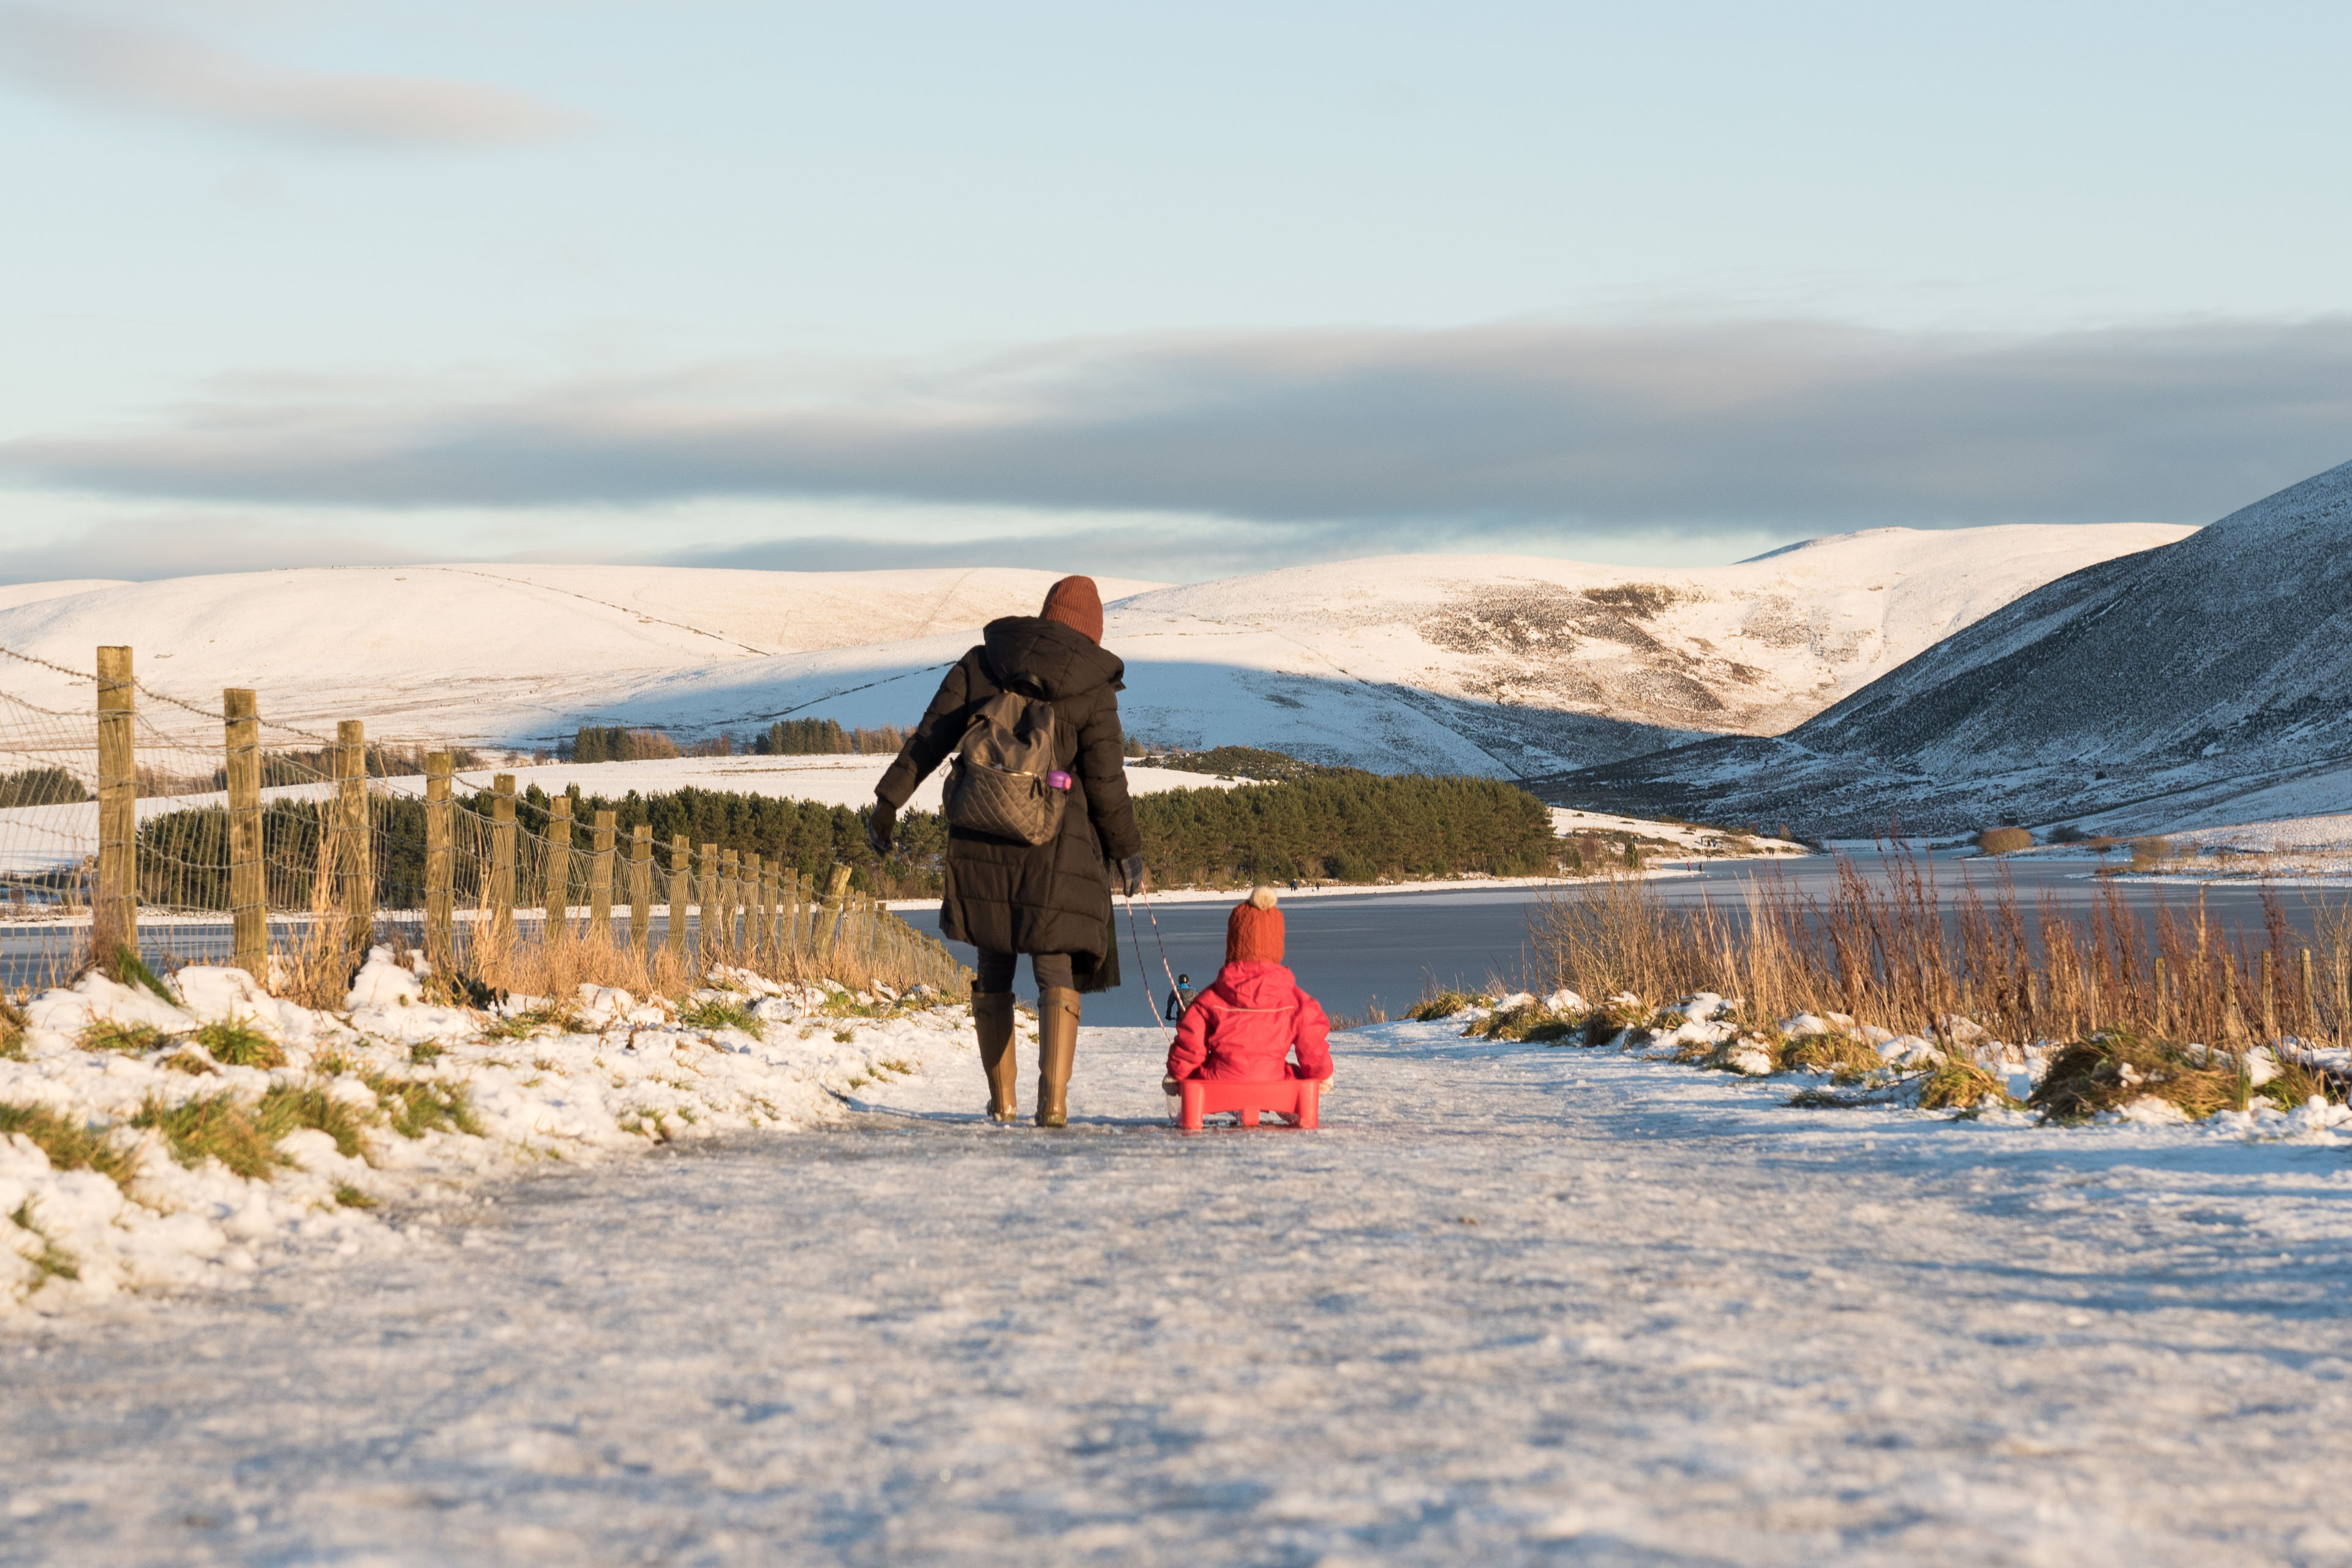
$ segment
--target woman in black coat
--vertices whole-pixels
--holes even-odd
[[[868,833],[877,853],[887,853],[896,816],[918,785],[961,745],[978,708],[1008,689],[1054,704],[1056,767],[1073,777],[1056,836],[1040,846],[950,826],[940,934],[979,948],[972,1005],[993,1120],[1009,1122],[1017,1112],[1013,984],[1017,954],[1027,953],[1039,992],[1038,1126],[1064,1127],[1083,992],[1108,990],[1119,983],[1109,894],[1114,862],[1126,892],[1137,891],[1141,877],[1140,843],[1127,790],[1116,692],[1122,689],[1123,662],[1098,646],[1103,624],[1098,591],[1091,579],[1073,575],[1054,584],[1038,616],[1006,616],[986,626],[983,639],[949,671],[927,711],[878,784]]]

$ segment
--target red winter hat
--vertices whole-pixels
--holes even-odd
[[[1235,907],[1228,916],[1225,959],[1226,963],[1281,963],[1284,955],[1285,924],[1274,889],[1262,886],[1254,889],[1248,900]]]
[[[1071,575],[1059,580],[1049,590],[1041,611],[1041,617],[1066,626],[1099,644],[1104,627],[1104,614],[1097,584],[1089,576]]]

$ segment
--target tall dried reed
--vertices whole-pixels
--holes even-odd
[[[2223,930],[2200,898],[2187,910],[2160,903],[2145,915],[2126,906],[2114,885],[2103,885],[2087,913],[2069,914],[2048,894],[2029,909],[2005,877],[1990,898],[1971,885],[1948,902],[1936,887],[1931,866],[1897,856],[1875,877],[1845,861],[1827,898],[1800,892],[1782,872],[1765,871],[1748,884],[1744,908],[1735,912],[1705,900],[1692,909],[1668,908],[1652,882],[1627,876],[1567,887],[1548,895],[1530,914],[1535,974],[1541,987],[1571,986],[1596,1003],[1626,992],[1651,1006],[1701,990],[1738,997],[1759,1022],[1802,1012],[1847,1014],[1859,1022],[1949,1039],[1963,1018],[2010,1042],[2078,1037],[2107,1028],[2234,1048],[2284,1037],[2352,1044],[2352,904],[2313,902],[2309,935],[2298,931],[2274,889],[2264,888],[2261,924]]]

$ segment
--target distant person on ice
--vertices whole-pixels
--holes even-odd
[[[1260,886],[1228,915],[1225,962],[1214,982],[1201,993],[1184,1013],[1167,1058],[1165,1091],[1174,1093],[1177,1079],[1329,1079],[1333,1073],[1327,1015],[1284,965],[1285,923],[1273,889]]]
[[[1164,1014],[1166,1021],[1170,1023],[1179,1023],[1194,998],[1189,973],[1180,973],[1176,978],[1175,989],[1170,994]]]
[[[1124,891],[1139,891],[1143,871],[1139,837],[1127,790],[1117,694],[1123,685],[1124,662],[1098,646],[1104,622],[1097,587],[1087,576],[1068,576],[1052,585],[1039,616],[1001,617],[948,673],[923,718],[877,785],[867,836],[877,854],[888,854],[897,816],[922,780],[961,750],[947,801],[949,841],[940,934],[978,947],[972,1006],[992,1121],[1011,1121],[1018,1110],[1013,986],[1018,953],[1027,953],[1039,992],[1037,1125],[1064,1127],[1083,994],[1114,989],[1119,983],[1109,900],[1114,867]]]

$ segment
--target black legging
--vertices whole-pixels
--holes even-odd
[[[978,950],[974,994],[1006,994],[1013,990],[1018,954],[982,948]],[[1071,955],[1059,953],[1030,954],[1032,975],[1040,988],[1075,988]]]

